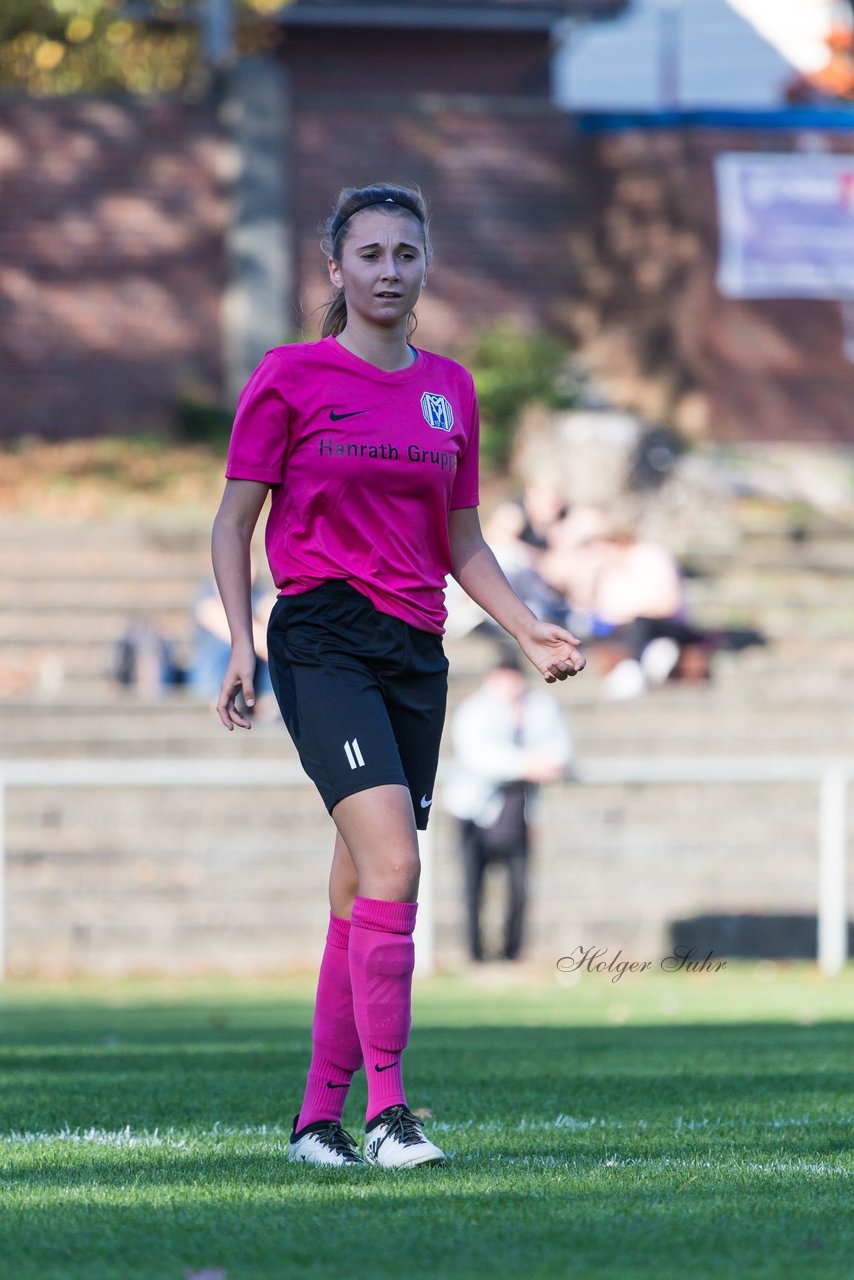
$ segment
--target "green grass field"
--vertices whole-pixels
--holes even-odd
[[[12,983],[0,992],[0,1265],[2,1280],[272,1280],[281,1277],[536,1277],[544,1280],[716,1278],[851,1280],[854,1275],[854,1097],[854,971],[823,981],[810,966],[729,965],[722,974],[632,974],[614,984],[606,976],[496,973],[418,983],[406,1076],[410,1105],[430,1109],[429,1131],[452,1157],[447,1167],[417,1171],[315,1170],[286,1164],[287,1138],[306,1068],[313,980],[247,981]],[[365,1094],[359,1077],[344,1119],[358,1134]]]

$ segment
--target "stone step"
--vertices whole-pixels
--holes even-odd
[[[809,534],[803,538],[793,538],[784,531],[765,531],[742,528],[739,532],[738,558],[760,567],[771,568],[776,566],[807,565],[816,569],[824,567],[833,571],[854,571],[854,530],[838,528]]]
[[[854,598],[854,577],[847,572],[838,576],[814,573],[778,574],[751,573],[739,567],[738,571],[710,580],[691,579],[686,582],[686,596],[690,606],[697,607],[711,605],[754,604],[758,607],[770,604],[815,604],[821,606],[838,601],[849,604]]]
[[[711,692],[731,702],[744,701],[754,706],[790,706],[794,699],[828,704],[834,715],[850,702],[854,692],[854,647],[848,636],[815,639],[801,634],[792,642],[761,648],[738,654],[719,654],[714,657],[710,684],[690,685],[671,684],[643,695],[642,704],[667,698],[708,698]],[[37,705],[54,706],[108,703],[123,693],[111,677],[114,645],[91,642],[69,648],[47,645],[0,645],[0,707]],[[613,707],[618,704],[605,700],[601,682],[593,665],[579,679],[550,687],[555,696],[567,698],[572,706],[591,701]],[[494,651],[490,646],[482,657],[451,655],[452,689],[472,689],[493,661]],[[179,660],[189,660],[190,645],[185,641],[178,651]],[[166,692],[164,702],[178,695],[178,691]]]
[[[834,728],[833,724],[817,722],[792,733],[783,722],[727,728],[723,726],[711,733],[667,724],[661,728],[594,726],[569,717],[567,724],[579,759],[606,755],[663,756],[681,755],[726,757],[788,753],[799,755],[854,755],[854,734],[847,726]],[[274,722],[268,725],[255,723],[251,731],[233,735],[226,732],[212,713],[208,728],[196,736],[179,734],[167,737],[88,738],[60,735],[45,740],[19,731],[5,737],[1,758],[41,760],[65,758],[125,759],[175,757],[209,759],[293,759],[293,749],[283,727]],[[453,750],[450,734],[446,732],[442,756],[449,757]]]
[[[61,575],[79,577],[86,573],[135,576],[171,564],[173,572],[191,572],[197,565],[209,566],[210,521],[185,522],[167,517],[145,522],[126,521],[62,522],[0,516],[0,576],[58,577],[58,548],[62,549]],[[697,572],[713,579],[724,578],[737,571],[761,578],[843,577],[854,572],[854,530],[795,542],[778,536],[742,531],[738,546],[731,555],[705,558],[700,547],[684,556],[687,572]],[[263,564],[263,515],[256,534],[255,547]],[[216,498],[212,499],[210,522],[216,509]]]
[[[209,581],[210,575],[193,567],[192,571],[143,575],[99,576],[34,578],[0,575],[0,614],[5,611],[26,612],[38,616],[42,611],[61,610],[69,617],[95,612],[115,610],[156,612],[169,609],[189,609],[200,587]]]
[[[115,658],[115,644],[120,632],[113,637],[96,640],[69,636],[57,641],[34,639],[28,641],[21,637],[0,641],[0,668],[26,677],[39,688],[60,689],[67,683],[80,677],[97,678],[105,682],[110,680]]]
[[[0,515],[0,541],[17,541],[28,546],[56,546],[57,538],[72,539],[80,545],[96,545],[108,537],[113,543],[121,541],[130,546],[149,541],[167,545],[197,544],[208,536],[220,493],[212,491],[209,512],[188,516],[185,512],[172,508],[133,517],[102,517],[90,519],[61,519],[51,516],[18,514],[7,512]],[[776,557],[779,561],[811,556],[828,558],[854,556],[854,529],[848,524],[833,522],[822,528],[817,525],[795,537],[786,523],[758,525],[745,518],[738,523],[736,555],[747,557]],[[701,557],[704,549],[699,546],[694,553]],[[854,557],[848,562],[854,568]]]
[[[53,605],[35,608],[0,609],[0,643],[21,646],[29,643],[48,644],[70,650],[82,644],[110,642],[122,635],[130,623],[144,617],[156,626],[161,635],[171,638],[183,638],[192,631],[190,601],[184,601],[178,606],[157,607],[157,603],[143,598],[134,606],[118,608],[111,606],[65,606]]]
[[[854,717],[840,715],[838,700],[768,703],[722,698],[712,689],[689,690],[674,686],[644,698],[620,702],[573,698],[571,693],[556,695],[572,735],[585,750],[605,753],[619,744],[641,744],[647,749],[668,752],[675,743],[694,742],[700,750],[722,748],[736,742],[750,742],[772,751],[801,748],[800,744],[848,743],[854,750]],[[233,752],[233,740],[221,730],[211,705],[177,695],[149,705],[131,696],[97,708],[76,704],[45,705],[25,700],[0,704],[0,733],[5,743],[14,745],[16,754],[38,756],[45,752],[67,755],[81,749],[132,756],[136,750],[157,754],[203,755],[221,745],[223,752]],[[287,742],[287,734],[277,718],[269,722],[255,722],[241,749],[275,754],[278,744]],[[472,686],[453,681],[449,696],[450,712]]]
[[[813,649],[809,657],[792,658],[775,653],[777,642],[760,651],[752,650],[736,654],[716,654],[712,661],[712,684],[725,689],[733,695],[764,696],[771,700],[804,695],[810,697],[842,697],[854,674],[854,654],[836,656],[844,644],[854,650],[847,631],[816,635],[802,630],[798,639]],[[118,628],[115,635],[89,639],[70,636],[56,639],[15,637],[0,641],[0,699],[16,694],[56,698],[64,691],[78,690],[78,697],[109,698],[118,640],[122,632]],[[193,656],[190,626],[163,632],[175,643],[177,662],[186,666]],[[584,697],[579,685],[590,691],[597,682],[595,659],[591,654],[590,668],[572,687],[580,690],[573,696]],[[472,666],[471,678],[488,669],[491,656],[483,666]],[[467,669],[458,669],[456,674],[463,677]]]
[[[274,835],[274,845],[289,841],[298,844],[304,829],[312,830],[315,805],[324,808],[308,779],[288,783],[284,772],[281,786],[236,786],[199,787],[191,783],[174,786],[110,786],[52,787],[48,776],[43,787],[11,788],[14,797],[7,816],[10,834],[36,824],[46,842],[55,842],[75,830],[86,830],[92,837],[85,846],[79,845],[76,857],[86,858],[93,849],[113,847],[118,837],[134,846],[149,842],[148,829],[140,823],[143,812],[160,810],[164,832],[168,824],[190,843],[209,840],[209,832],[195,832],[197,827],[238,820],[247,843]],[[551,784],[542,790],[548,805],[561,796],[577,814],[604,814],[615,801],[628,805],[636,794],[651,834],[671,822],[679,825],[690,824],[693,816],[718,818],[724,826],[733,820],[733,809],[721,813],[721,792],[733,798],[732,804],[743,804],[752,827],[789,821],[804,797],[813,796],[817,789],[814,779],[801,782],[769,783],[748,782],[592,784],[568,782]],[[779,791],[779,809],[774,813],[756,812],[756,795]],[[691,839],[692,846],[715,844],[715,828],[696,824]],[[280,804],[290,808],[291,819],[285,831],[274,808]],[[812,812],[804,821],[814,820]]]
[[[0,616],[6,610],[38,618],[41,613],[61,608],[69,618],[118,610],[153,611],[183,607],[189,609],[199,589],[210,581],[209,566],[194,566],[169,573],[71,575],[36,578],[0,574]],[[808,574],[788,582],[741,573],[712,581],[691,580],[687,585],[686,596],[692,616],[728,616],[736,609],[746,618],[770,609],[788,613],[797,609],[818,608],[826,613],[843,612],[854,607],[854,576],[828,577]]]
[[[84,549],[151,546],[167,549],[198,549],[208,538],[218,499],[217,495],[212,498],[210,520],[197,518],[186,519],[180,511],[165,509],[158,514],[135,518],[103,518],[87,520],[61,520],[50,517],[18,515],[6,513],[0,515],[0,544],[4,547],[15,545],[34,552],[54,549],[58,546],[74,546]]]
[[[60,565],[56,548],[38,546],[33,548],[0,540],[0,579],[37,583],[61,578],[75,580],[91,575],[115,582],[159,575],[167,580],[191,574],[201,566],[207,572],[210,568],[209,535],[197,547],[189,548],[147,545],[126,547],[121,542],[79,546],[73,541],[66,545],[60,539],[58,546],[63,548],[63,559]],[[850,581],[853,566],[846,563],[837,566],[798,562],[761,565],[739,558],[708,572],[687,573],[687,589],[700,591],[717,584],[756,583],[771,589],[795,588],[812,582],[843,587]],[[266,561],[260,545],[259,568],[266,569]]]
[[[128,546],[108,542],[79,546],[76,541],[64,542],[61,538],[54,547],[40,545],[33,547],[7,542],[0,536],[0,578],[8,575],[14,578],[49,579],[69,578],[80,579],[91,576],[138,578],[158,574],[166,576],[188,574],[210,565],[209,543],[187,548],[141,544]]]
[[[177,739],[164,741],[105,742],[56,742],[39,746],[29,743],[15,744],[11,759],[40,759],[47,767],[52,760],[85,758],[94,761],[161,759],[166,751],[170,759],[281,761],[289,765],[297,759],[289,741],[263,736],[254,730],[238,739],[217,728],[216,735],[208,739]],[[698,734],[672,733],[654,735],[607,733],[586,733],[571,726],[575,757],[582,765],[589,759],[615,755],[665,759],[674,755],[725,760],[734,756],[745,757],[778,756],[780,739],[769,734],[761,738],[751,732],[723,734],[713,739]],[[826,757],[854,757],[854,735],[818,731],[799,735],[787,750],[797,754]],[[452,747],[446,742],[441,759],[451,760]],[[8,743],[4,755],[9,756]]]
[[[200,588],[211,580],[208,562],[145,573],[102,574],[95,571],[36,579],[0,573],[0,620],[4,634],[14,634],[15,618],[20,632],[27,634],[52,626],[51,615],[61,616],[67,626],[78,630],[89,625],[89,619],[96,616],[102,625],[115,630],[130,613],[170,613],[175,619],[182,608],[187,615]],[[813,574],[789,583],[740,574],[710,582],[692,581],[687,584],[688,609],[701,625],[753,624],[775,633],[784,633],[793,622],[813,630],[847,629],[854,606],[854,577],[833,580]],[[261,578],[262,585],[274,589],[265,571]]]

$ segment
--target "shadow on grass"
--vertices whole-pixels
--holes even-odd
[[[586,1027],[428,1026],[415,1031],[405,1066],[410,1103],[433,1111],[433,1133],[453,1158],[446,1168],[406,1172],[313,1170],[286,1164],[287,1130],[300,1099],[307,1060],[310,1010],[255,1006],[232,1010],[19,1007],[3,1014],[4,1041],[0,1061],[0,1227],[10,1276],[40,1280],[183,1280],[184,1270],[224,1268],[229,1280],[278,1280],[283,1276],[503,1277],[644,1280],[681,1276],[850,1280],[851,1100],[852,1026],[843,1022]],[[358,1133],[365,1099],[360,1073],[344,1120]],[[94,1130],[91,1140],[55,1136],[65,1130]],[[28,1131],[45,1137],[13,1142],[6,1135]]]
[[[634,1125],[646,1114],[699,1124],[737,1113],[743,1123],[781,1121],[796,1130],[803,1117],[815,1118],[849,1098],[854,1031],[850,1023],[828,1023],[807,1027],[788,1024],[574,1028],[504,1026],[467,1028],[428,1027],[415,1032],[405,1060],[410,1105],[429,1107],[437,1121],[510,1124],[568,1116],[585,1125],[595,1119]],[[76,1022],[74,1011],[64,1010],[50,1037],[43,1031],[32,1044],[23,1025],[10,1030],[0,1056],[0,1134],[27,1129],[42,1133],[81,1128],[164,1130],[172,1127],[211,1132],[216,1124],[234,1127],[289,1124],[301,1098],[309,1049],[307,1029],[276,1026],[273,1020],[244,1018],[239,1028],[175,1022],[139,1035],[131,1013],[99,1021],[89,1010]],[[357,1110],[364,1101],[364,1077],[359,1072],[347,1110],[356,1127],[361,1121]]]
[[[835,1178],[809,1182],[798,1168],[757,1173],[722,1159],[677,1160],[619,1163],[592,1156],[577,1158],[559,1172],[482,1157],[451,1168],[377,1176],[374,1170],[332,1172],[290,1168],[269,1158],[233,1153],[226,1161],[176,1155],[140,1171],[138,1159],[125,1152],[117,1162],[91,1160],[62,1176],[42,1177],[30,1186],[39,1195],[28,1204],[6,1180],[0,1218],[6,1258],[25,1280],[110,1280],[114,1277],[183,1277],[185,1268],[221,1268],[229,1278],[328,1277],[494,1277],[674,1278],[678,1276],[788,1278],[850,1276],[850,1241],[845,1223],[850,1183]]]

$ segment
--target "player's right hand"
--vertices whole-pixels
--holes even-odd
[[[251,730],[251,722],[239,713],[235,705],[236,696],[242,689],[243,699],[248,708],[253,706],[255,701],[254,684],[254,674],[256,659],[254,647],[250,645],[233,646],[231,656],[223,681],[216,709],[222,723],[231,732],[235,726]]]

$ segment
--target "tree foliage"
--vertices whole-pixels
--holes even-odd
[[[515,434],[525,407],[537,403],[553,408],[569,408],[580,400],[580,389],[567,346],[546,332],[527,333],[511,321],[503,321],[479,335],[471,351],[466,353],[465,362],[472,371],[477,391],[481,417],[481,453],[485,461],[498,469],[506,467],[509,461]]]
[[[206,0],[2,0],[0,7],[0,90],[19,90],[36,96],[123,90],[135,93],[197,91],[207,82],[201,34]],[[269,19],[289,0],[236,0],[236,48],[243,53],[263,47],[275,38],[275,26]]]

